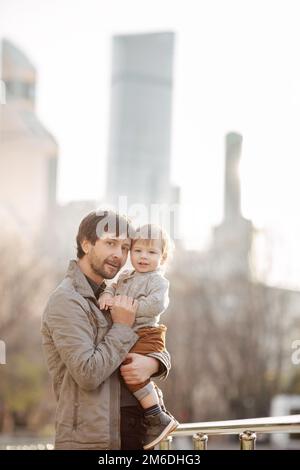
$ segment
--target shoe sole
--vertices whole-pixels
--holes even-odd
[[[169,424],[157,438],[150,443],[144,446],[143,445],[144,450],[148,450],[155,447],[158,443],[162,441],[165,437],[172,432],[177,428],[179,424],[177,421],[173,420],[169,423]]]

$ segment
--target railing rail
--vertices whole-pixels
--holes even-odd
[[[180,424],[177,430],[161,442],[159,446],[161,450],[171,450],[173,436],[192,436],[193,442],[193,446],[195,450],[206,450],[208,446],[208,440],[209,436],[226,435],[233,435],[235,434],[239,436],[240,446],[240,450],[254,450],[256,441],[256,433],[300,433],[300,414],[294,415],[274,417],[234,420],[188,423]],[[34,450],[53,449],[53,444],[45,443],[36,444],[35,442],[25,445],[21,444],[17,445],[6,445],[6,450],[15,449],[30,449]]]
[[[235,434],[239,435],[241,450],[251,450],[255,449],[256,433],[300,433],[300,414],[294,415],[274,417],[259,418],[209,422],[187,423],[182,424],[169,436],[160,444],[160,449],[166,450],[171,449],[172,443],[172,436],[193,436],[194,449],[201,450],[207,450],[208,436]]]

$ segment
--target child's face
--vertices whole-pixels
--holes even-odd
[[[131,262],[135,270],[139,272],[151,272],[156,270],[162,263],[162,257],[161,240],[138,240],[133,243],[130,254],[131,258]]]

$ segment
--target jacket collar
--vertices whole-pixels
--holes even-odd
[[[78,265],[77,261],[75,260],[71,260],[67,271],[66,276],[72,279],[74,286],[78,293],[84,297],[91,298],[97,300],[94,293],[92,288],[85,276]]]

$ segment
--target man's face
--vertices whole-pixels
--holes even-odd
[[[130,239],[121,236],[117,237],[113,234],[109,233],[105,233],[101,238],[96,241],[95,245],[89,244],[88,254],[86,255],[91,268],[95,274],[100,276],[105,279],[112,279],[124,265],[126,262],[131,243]]]

